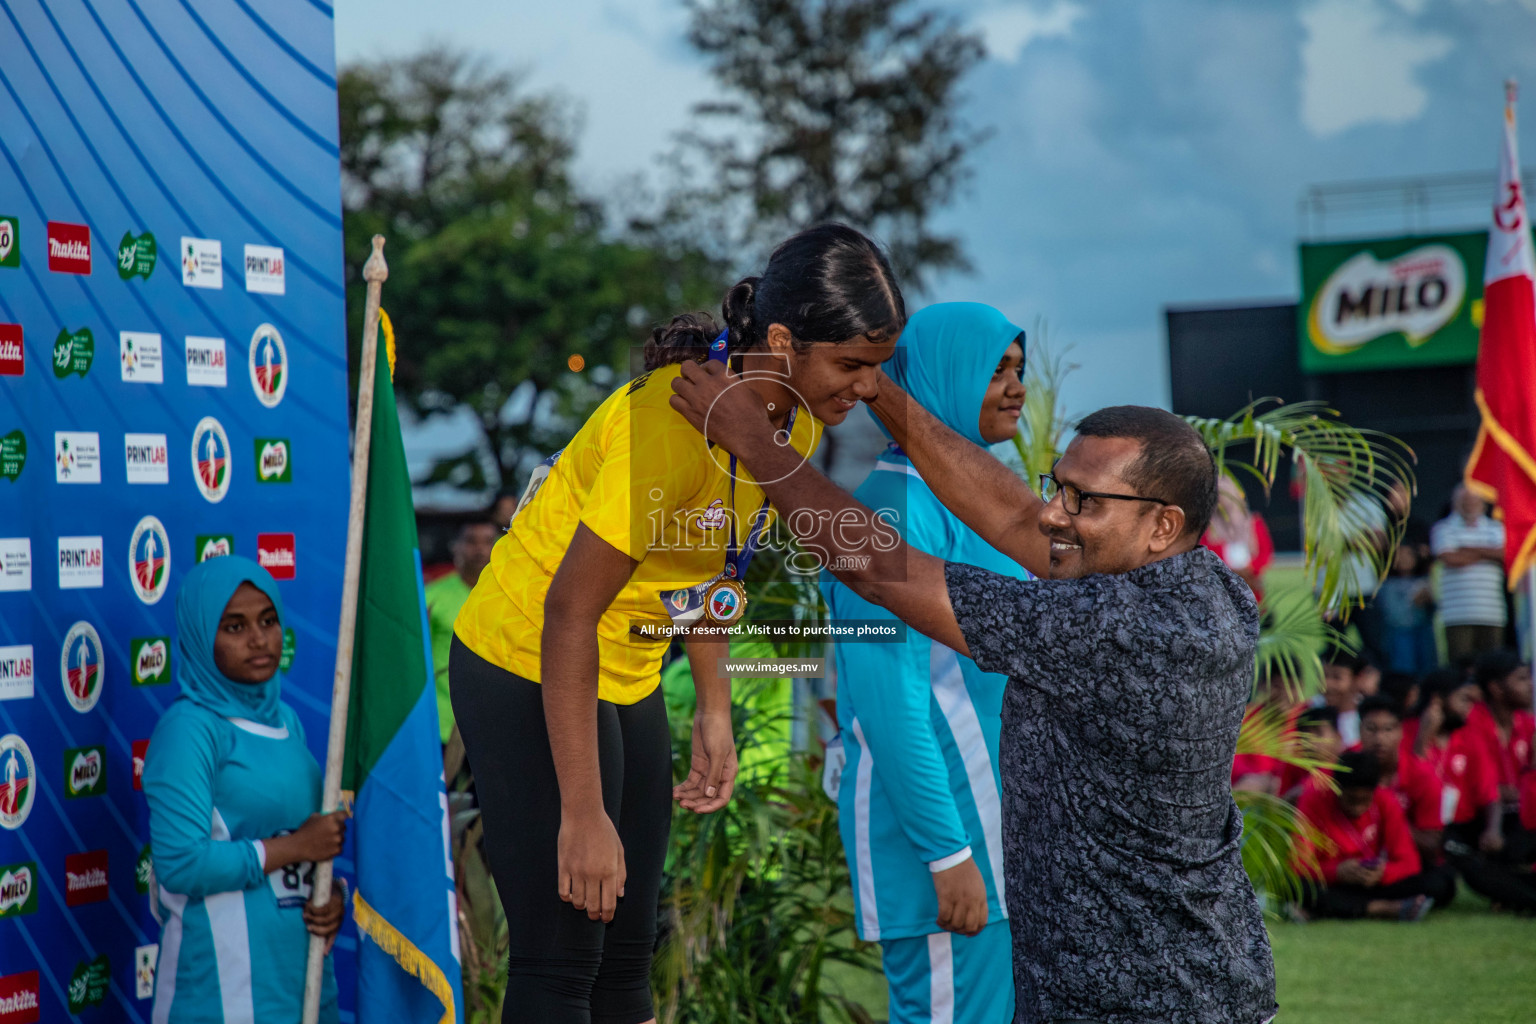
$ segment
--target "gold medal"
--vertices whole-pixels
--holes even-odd
[[[729,578],[720,580],[711,586],[706,594],[704,602],[704,611],[707,618],[718,625],[729,625],[740,619],[744,613],[747,601],[745,587],[741,582]]]

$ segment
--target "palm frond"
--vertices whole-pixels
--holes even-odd
[[[1316,851],[1326,840],[1316,828],[1290,804],[1276,796],[1256,792],[1236,791],[1233,795],[1244,821],[1242,856],[1245,870],[1262,903],[1272,911],[1281,904],[1299,900],[1304,882],[1297,869],[1309,874],[1316,869]]]
[[[1303,550],[1307,574],[1319,578],[1319,600],[1324,611],[1345,620],[1351,608],[1360,607],[1387,573],[1406,521],[1385,511],[1392,489],[1401,485],[1411,497],[1416,491],[1413,451],[1402,441],[1380,432],[1353,427],[1337,419],[1338,413],[1320,402],[1282,403],[1278,398],[1259,399],[1228,419],[1185,417],[1200,433],[1226,473],[1230,448],[1252,444],[1252,459],[1238,465],[1256,475],[1267,489],[1273,485],[1282,458],[1289,456],[1303,488]]]
[[[1025,370],[1026,397],[1019,427],[1012,440],[1022,463],[1024,479],[1031,488],[1036,487],[1039,476],[1050,472],[1061,453],[1061,439],[1068,422],[1068,417],[1060,401],[1061,385],[1066,376],[1080,367],[1065,361],[1070,345],[1056,353],[1051,352],[1045,320],[1037,318],[1035,333],[1028,347]]]
[[[1256,680],[1280,685],[1289,701],[1294,703],[1323,690],[1323,666],[1320,653],[1331,646],[1352,651],[1353,645],[1345,634],[1325,620],[1320,613],[1316,598],[1310,594],[1276,596],[1268,593],[1260,608],[1261,626],[1256,655]]]

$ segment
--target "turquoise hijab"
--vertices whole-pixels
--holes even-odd
[[[176,611],[180,656],[176,675],[182,696],[224,718],[243,718],[271,727],[280,727],[280,672],[262,685],[240,683],[225,677],[214,662],[214,642],[224,610],[240,585],[248,581],[271,599],[281,621],[284,612],[277,584],[268,571],[250,559],[235,555],[213,557],[195,566],[182,581],[178,595]]]
[[[986,391],[1000,360],[1015,338],[1024,346],[1024,332],[993,307],[979,303],[953,302],[930,305],[914,314],[906,324],[892,357],[883,367],[888,376],[922,406],[955,431],[978,445],[987,446],[978,427]]]

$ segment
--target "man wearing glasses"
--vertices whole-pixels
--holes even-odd
[[[786,524],[854,591],[989,670],[1007,674],[1000,755],[1006,890],[1011,920],[1018,1019],[1023,1022],[1261,1024],[1275,1015],[1273,963],[1260,911],[1240,859],[1242,819],[1228,788],[1237,735],[1252,683],[1259,614],[1248,586],[1198,542],[1217,504],[1216,468],[1198,433],[1169,412],[1141,407],[1111,407],[1088,416],[1037,495],[988,452],[949,430],[882,376],[872,406],[938,498],[982,539],[1047,580],[1023,581],[941,559],[911,547],[872,544],[873,513],[777,442],[762,404],[721,368],[689,365],[675,383],[672,404],[761,481]]]

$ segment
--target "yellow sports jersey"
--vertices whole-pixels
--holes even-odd
[[[494,546],[490,562],[454,623],[456,636],[480,657],[520,676],[539,682],[544,598],[579,523],[640,564],[599,622],[599,698],[618,704],[635,704],[656,689],[667,641],[642,638],[631,627],[671,624],[660,594],[706,582],[724,569],[734,505],[738,546],[743,542],[765,495],[741,468],[732,497],[728,452],[710,445],[669,403],[678,364],[643,374],[611,394],[567,446],[529,503],[518,512],[510,529]],[[820,436],[823,426],[801,408],[790,437],[795,449],[809,456]]]

